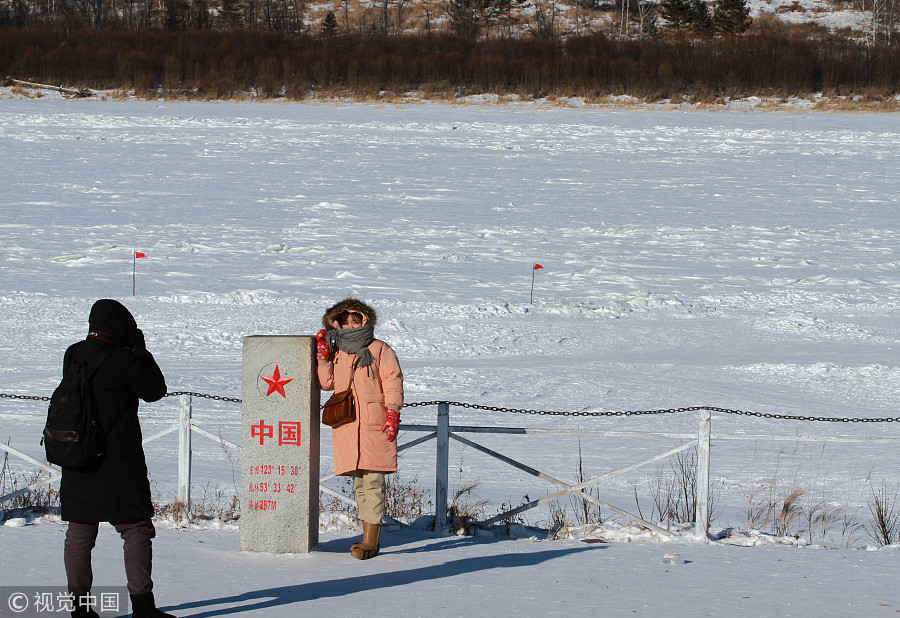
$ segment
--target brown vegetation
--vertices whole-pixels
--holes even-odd
[[[813,93],[876,100],[900,93],[900,47],[861,44],[814,27],[792,28],[772,17],[757,20],[745,36],[703,40],[689,37],[626,39],[600,33],[563,39],[507,38],[471,39],[444,33],[399,35],[310,36],[251,31],[67,31],[45,27],[0,30],[0,74],[38,82],[94,89],[132,91],[141,96],[174,96],[216,99],[247,95],[299,99],[322,95],[363,97],[416,91],[420,96],[447,97],[476,93],[513,94],[527,98],[580,96],[592,102],[615,94],[653,101],[666,99],[705,102],[750,95],[772,97],[807,96]]]

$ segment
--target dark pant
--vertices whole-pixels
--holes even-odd
[[[153,586],[151,577],[152,563],[152,540],[155,536],[155,528],[150,520],[129,524],[117,524],[113,526],[123,539],[124,559],[128,590],[131,595],[140,595],[151,591]],[[91,563],[91,551],[94,547],[99,528],[98,524],[90,524],[70,522],[66,534],[64,550],[64,561],[68,582],[68,589],[77,596],[85,593],[91,589],[93,578]]]

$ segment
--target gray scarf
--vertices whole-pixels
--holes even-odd
[[[326,332],[328,346],[332,350],[342,350],[350,354],[355,354],[360,358],[359,367],[367,367],[373,363],[374,359],[368,347],[374,340],[374,326],[366,325],[357,328],[347,329],[332,329]]]

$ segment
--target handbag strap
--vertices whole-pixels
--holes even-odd
[[[360,359],[357,356],[356,360],[351,362],[350,378],[348,386],[348,389],[352,390],[353,381],[357,365]]]

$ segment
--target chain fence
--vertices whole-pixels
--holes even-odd
[[[46,401],[50,401],[50,397],[42,396],[38,396],[20,395],[12,394],[0,393],[0,398],[16,399],[21,400],[29,400]]]
[[[865,417],[861,418],[845,417],[808,416],[757,412],[732,409],[714,406],[695,406],[661,409],[613,411],[558,411],[512,408],[443,400],[413,402],[404,404],[405,408],[432,406],[444,404],[454,407],[515,414],[560,416],[583,417],[620,417],[682,413],[703,410],[732,415],[781,420],[838,423],[883,423],[900,422],[900,417]],[[189,391],[166,392],[165,397],[187,395],[193,397],[233,403],[242,403],[242,399]],[[0,393],[0,399],[49,401],[51,397]]]
[[[163,397],[171,397],[185,395],[193,397],[235,403],[242,403],[242,398],[234,398],[188,391],[176,391],[174,392],[169,392]]]

